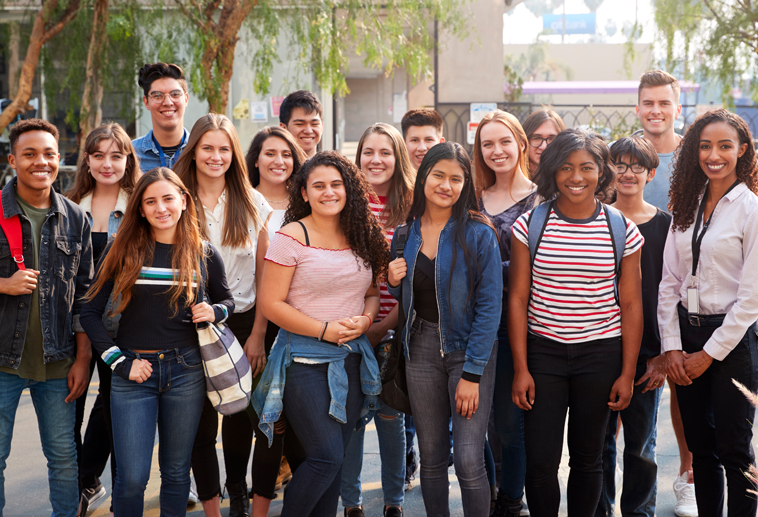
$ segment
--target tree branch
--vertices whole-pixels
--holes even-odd
[[[206,23],[197,16],[191,12],[189,10],[185,4],[180,0],[175,0],[175,2],[185,16],[195,25],[201,30],[207,30]],[[193,7],[197,9],[199,13],[202,13],[202,10],[198,3],[194,0],[189,0]]]
[[[72,1],[61,15],[57,22],[53,26],[44,28],[46,29],[42,37],[42,43],[44,44],[59,33],[76,15],[79,9],[80,0],[72,0]],[[57,0],[54,2],[57,6]]]

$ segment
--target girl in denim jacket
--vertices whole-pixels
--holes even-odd
[[[84,158],[78,168],[73,187],[65,195],[85,210],[92,228],[93,263],[97,264],[109,240],[114,237],[123,218],[129,197],[133,191],[139,169],[139,162],[128,134],[118,123],[108,122],[90,132],[86,139],[84,147]],[[111,371],[97,353],[93,353],[90,369],[90,377],[96,364],[100,380],[98,397],[88,420],[87,433],[82,441],[81,430],[85,409],[86,393],[77,399],[75,434],[78,455],[80,487],[80,514],[85,515],[89,506],[106,494],[96,473],[102,472],[110,452],[112,486],[115,481],[116,462],[113,450],[110,404]],[[115,338],[121,315],[111,316],[105,314],[103,321],[110,335]],[[100,459],[101,463],[89,464],[94,457]],[[75,330],[84,331],[79,325]]]
[[[495,379],[496,341],[502,302],[502,279],[500,254],[496,234],[489,220],[478,212],[474,184],[469,157],[458,143],[441,143],[434,146],[423,159],[416,179],[413,202],[407,221],[409,230],[403,258],[397,258],[390,263],[388,276],[389,292],[401,302],[407,321],[402,338],[406,362],[407,384],[421,452],[421,485],[427,516],[448,516],[448,473],[449,443],[448,420],[453,417],[453,440],[455,444],[455,468],[460,484],[465,515],[475,517],[489,514],[491,495],[484,464],[484,444]],[[397,230],[392,245],[393,256],[397,256]]]

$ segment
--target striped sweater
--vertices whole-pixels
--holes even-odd
[[[532,273],[531,295],[528,308],[528,324],[530,332],[564,343],[574,343],[621,336],[621,319],[620,310],[615,298],[615,267],[613,247],[605,215],[598,202],[598,208],[591,218],[583,220],[565,218],[555,206],[551,212],[535,257]],[[622,256],[630,255],[642,247],[643,239],[635,224],[627,219],[626,245]],[[512,227],[513,235],[528,247],[528,221],[531,211],[520,216]]]
[[[377,219],[384,229],[387,242],[391,243],[394,234],[395,228],[384,228],[388,218],[387,215],[382,213],[386,205],[387,199],[385,196],[378,196],[379,203],[370,202],[370,206],[372,213]],[[388,292],[386,280],[380,283],[380,308],[375,320],[383,320],[398,302]]]
[[[114,284],[112,279],[108,281],[94,299],[84,305],[80,317],[81,324],[96,350],[115,373],[128,380],[132,361],[123,355],[122,350],[160,350],[198,346],[198,340],[190,309],[184,307],[185,299],[180,298],[178,311],[175,315],[167,292],[173,284],[175,272],[171,267],[171,245],[156,243],[153,261],[149,267],[143,267],[132,290],[132,298],[122,313],[117,339],[111,338],[102,322],[102,317]],[[217,322],[223,321],[234,309],[233,298],[227,284],[223,263],[216,249],[210,245],[210,254],[206,261],[208,281],[206,290],[213,303]],[[104,255],[111,249],[109,245]]]

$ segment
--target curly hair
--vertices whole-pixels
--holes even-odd
[[[603,139],[599,134],[587,130],[574,128],[565,130],[559,133],[550,145],[546,147],[543,153],[537,170],[531,179],[537,186],[537,194],[547,201],[555,199],[559,194],[556,178],[556,173],[568,159],[571,153],[580,150],[584,150],[590,153],[598,167],[600,173],[595,191],[595,197],[602,202],[610,201],[611,189],[616,175],[610,165],[610,153],[608,147]]]
[[[310,204],[305,201],[301,192],[307,187],[307,180],[313,170],[318,167],[330,167],[336,169],[341,175],[346,193],[346,203],[340,215],[340,226],[350,247],[358,259],[362,259],[365,267],[370,267],[372,271],[372,283],[376,284],[378,279],[386,273],[390,257],[389,248],[381,225],[371,211],[369,201],[372,190],[364,175],[353,163],[336,151],[323,151],[306,161],[299,171],[292,175],[289,187],[290,205],[286,213],[282,226],[302,219],[313,213]]]
[[[706,126],[718,122],[725,122],[735,129],[739,138],[739,145],[748,144],[745,153],[737,160],[736,171],[738,181],[745,183],[750,191],[758,194],[758,169],[756,165],[756,157],[750,130],[747,124],[741,117],[724,109],[718,109],[702,115],[691,125],[678,147],[672,174],[669,195],[669,208],[673,218],[673,231],[685,231],[694,221],[700,197],[708,178],[700,166],[699,151],[701,133]]]

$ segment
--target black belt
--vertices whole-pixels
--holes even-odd
[[[690,314],[680,302],[678,305],[678,311],[681,317],[685,317],[692,326],[701,327],[720,327],[722,324],[726,315],[724,314],[708,315]]]

